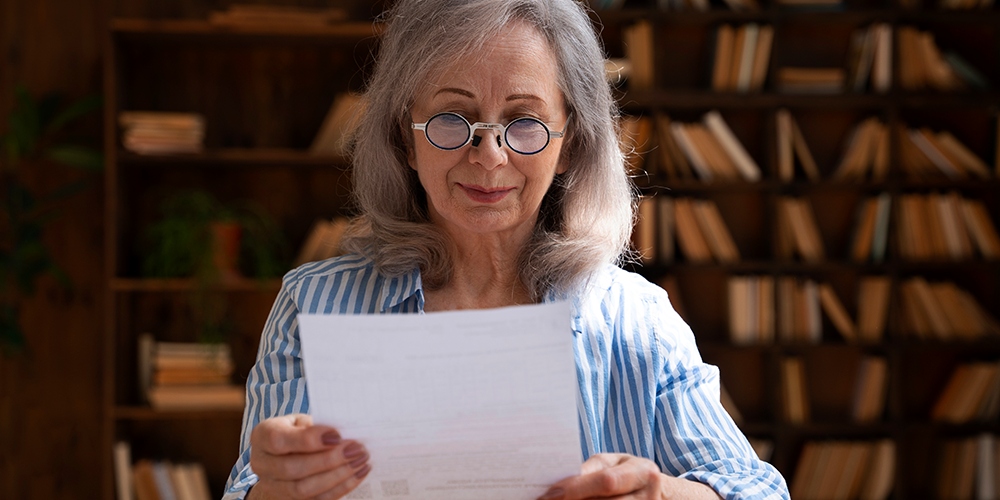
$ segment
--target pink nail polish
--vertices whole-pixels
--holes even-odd
[[[338,445],[341,441],[341,436],[335,431],[324,433],[321,439],[324,444],[330,446]]]
[[[558,488],[550,490],[543,495],[537,500],[557,500],[563,498],[565,493],[562,489]]]
[[[345,448],[343,453],[344,457],[350,460],[355,458],[367,452],[360,443],[356,442],[352,442]]]
[[[350,461],[349,464],[351,467],[356,469],[367,462],[370,456],[366,453]]]
[[[369,464],[365,464],[362,468],[355,472],[354,476],[359,479],[362,479],[367,476],[371,469],[371,465]]]

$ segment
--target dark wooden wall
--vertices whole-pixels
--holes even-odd
[[[58,205],[60,216],[51,223],[44,236],[56,260],[69,276],[74,287],[66,291],[50,278],[44,279],[35,295],[21,311],[27,338],[26,350],[14,356],[0,357],[0,499],[50,499],[95,498],[99,496],[100,406],[101,388],[100,379],[103,285],[102,199],[101,178],[96,174],[92,187]],[[100,92],[102,37],[107,16],[106,0],[1,0],[0,11],[0,130],[5,131],[15,86],[24,84],[36,97],[56,90],[71,99]],[[80,175],[77,171],[51,164],[31,164],[26,174],[28,183],[38,192],[46,192]],[[92,116],[80,132],[99,139],[101,123],[99,116]]]
[[[74,287],[65,291],[51,278],[44,279],[35,296],[23,307],[22,323],[27,333],[27,349],[20,354],[0,358],[0,499],[98,499],[101,483],[100,414],[104,284],[103,223],[103,190],[100,176],[93,176],[93,186],[58,206],[60,216],[47,227],[45,238],[56,260],[69,276]],[[24,84],[36,97],[55,90],[72,99],[102,92],[102,49],[108,21],[112,16],[165,18],[202,17],[233,2],[225,0],[0,0],[0,133],[6,132],[6,119],[12,107],[14,87]],[[50,164],[32,165],[26,176],[31,188],[45,193],[79,175],[77,171]],[[348,5],[354,18],[370,18],[381,10],[383,2],[323,0],[248,0],[244,3],[294,4],[303,6]],[[101,142],[101,116],[92,116],[80,131]]]

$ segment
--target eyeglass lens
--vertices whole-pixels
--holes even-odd
[[[426,125],[425,132],[428,139],[433,145],[439,148],[448,150],[460,148],[468,142],[472,133],[471,126],[462,116],[452,113],[441,113],[431,118]],[[535,154],[545,148],[549,141],[549,131],[543,123],[533,118],[520,118],[507,125],[504,134],[504,138],[510,148],[519,154]]]

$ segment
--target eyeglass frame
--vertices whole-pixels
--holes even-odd
[[[526,156],[535,155],[545,150],[553,138],[564,138],[572,113],[568,117],[562,131],[552,131],[545,122],[537,118],[526,116],[514,119],[506,125],[500,123],[482,122],[470,123],[463,115],[453,112],[441,112],[435,114],[422,123],[411,122],[411,129],[424,131],[425,139],[435,148],[446,151],[455,151],[463,148],[474,140],[476,129],[495,130],[502,133],[498,135],[511,151]],[[460,118],[469,127],[469,133],[466,141],[462,144],[453,148],[444,148],[437,145],[430,139],[426,127],[432,120],[443,115],[452,115]],[[548,135],[546,142],[539,150],[529,153],[524,153],[512,147],[507,139],[507,129],[513,124],[522,120],[527,120],[536,122],[542,125]]]

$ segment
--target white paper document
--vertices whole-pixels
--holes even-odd
[[[311,415],[314,422],[336,427],[345,438],[361,441],[370,453],[371,473],[349,499],[532,499],[544,493],[553,482],[579,473],[582,459],[576,401],[578,389],[575,368],[569,304],[561,302],[485,310],[393,315],[298,315]]]

